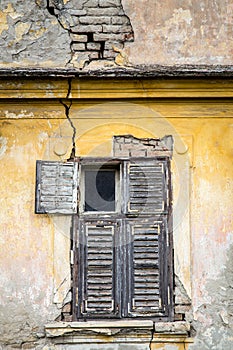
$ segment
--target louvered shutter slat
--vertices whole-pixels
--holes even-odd
[[[132,161],[128,166],[128,180],[127,186],[128,190],[126,214],[127,213],[141,214],[140,213],[148,215],[155,214],[159,215],[165,212],[166,198],[165,194],[166,192],[166,183],[164,169],[164,165],[162,161],[158,161],[151,159],[147,159],[149,160],[133,163]]]
[[[83,285],[80,286],[81,290],[81,302],[80,306],[82,315],[87,317],[104,316],[114,316],[116,311],[115,308],[115,270],[114,262],[115,260],[115,246],[116,224],[108,224],[99,227],[93,223],[88,223],[84,221],[82,230],[84,235],[83,240],[83,262],[81,267],[83,278]]]
[[[63,214],[73,214],[77,212],[77,204],[78,182],[78,164],[73,162],[61,163],[63,162],[37,161],[36,174],[37,179],[36,184],[36,213]]]
[[[131,235],[132,244],[131,259],[132,268],[131,275],[131,297],[129,315],[134,316],[157,316],[162,314],[161,304],[160,279],[160,252],[159,248],[161,231],[162,227],[162,222],[152,223],[151,224],[147,222],[142,223],[132,222],[128,222],[128,229]]]

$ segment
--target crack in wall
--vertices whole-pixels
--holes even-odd
[[[65,115],[73,131],[72,140],[72,148],[69,159],[67,160],[72,160],[75,158],[76,152],[76,145],[75,140],[77,131],[75,126],[70,117],[70,111],[72,104],[71,92],[72,84],[72,78],[68,78],[68,89],[67,94],[65,100],[61,99],[59,100],[62,105],[64,106],[65,110]]]
[[[153,328],[151,332],[151,337],[149,343],[149,350],[152,350],[152,345],[154,334],[154,322],[153,324]]]

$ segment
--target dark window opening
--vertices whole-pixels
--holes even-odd
[[[84,210],[85,212],[90,211],[108,212],[112,212],[116,210],[115,200],[116,182],[115,184],[116,178],[116,169],[102,169],[100,170],[85,170],[85,203]]]

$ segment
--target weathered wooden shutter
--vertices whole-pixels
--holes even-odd
[[[117,260],[119,260],[118,254],[117,241],[119,232],[117,222],[102,222],[100,223],[88,222],[84,221],[80,221],[79,244],[79,259],[80,263],[79,270],[79,289],[78,293],[79,297],[79,315],[82,317],[116,317],[119,312],[119,303],[117,293],[119,289],[118,283],[119,279],[119,275]]]
[[[167,295],[167,265],[166,258],[167,254],[166,241],[166,225],[161,221],[146,220],[141,219],[140,222],[128,222],[127,227],[132,241],[129,255],[129,266],[131,266],[129,289],[129,301],[128,308],[129,316],[159,317],[166,315],[168,302]]]
[[[131,245],[129,245],[128,262],[129,269],[128,314],[129,317],[149,317],[166,318],[170,310],[171,297],[169,297],[170,289],[169,283],[170,243],[167,226],[169,214],[169,197],[170,179],[168,161],[167,159],[151,159],[138,159],[132,160],[126,164],[125,191],[126,206],[125,206],[127,234]]]
[[[36,168],[36,202],[35,213],[48,213],[53,214],[57,213],[62,214],[72,214],[77,213],[77,204],[78,182],[78,164],[74,162],[67,162],[67,163],[47,161],[37,161]]]
[[[165,214],[167,207],[167,188],[166,173],[164,168],[166,163],[162,161],[154,159],[146,159],[141,161],[132,161],[127,164],[126,189],[126,206],[125,210],[127,214],[138,215],[140,214],[145,215],[154,215]]]

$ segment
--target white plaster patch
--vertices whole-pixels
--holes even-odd
[[[40,149],[42,149],[44,141],[48,139],[48,134],[45,132],[41,132],[38,136],[39,141],[38,145]]]
[[[14,119],[25,118],[34,117],[34,113],[33,112],[27,113],[27,111],[23,109],[22,109],[19,114],[17,114],[13,112],[5,111],[5,117],[7,118]]]
[[[0,159],[3,157],[7,149],[7,138],[4,137],[0,137]]]
[[[21,110],[19,114],[13,113],[15,112],[9,112],[7,109],[5,112],[5,117],[11,119],[16,119],[25,118],[34,117],[34,113],[33,112],[27,113],[27,111],[25,110]]]

